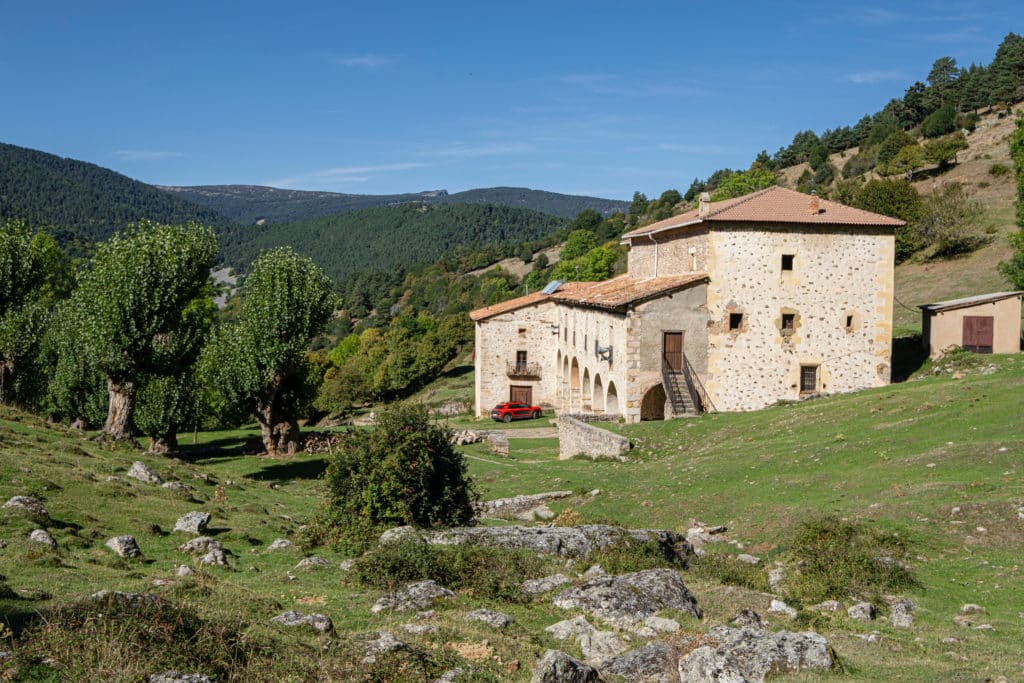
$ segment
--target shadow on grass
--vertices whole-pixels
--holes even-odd
[[[920,335],[893,338],[891,382],[895,383],[904,382],[918,370],[928,358],[928,351],[922,347],[922,339]]]
[[[313,459],[273,464],[251,473],[244,475],[248,479],[263,481],[279,481],[297,479],[318,479],[327,468],[327,461],[323,458]]]
[[[456,378],[464,376],[473,372],[475,367],[471,364],[457,366],[448,371],[441,374],[440,378]]]
[[[197,444],[179,443],[178,449],[172,453],[168,454],[168,457],[192,463],[227,457],[243,455],[255,455],[264,452],[262,441],[257,437],[247,436],[232,436]]]

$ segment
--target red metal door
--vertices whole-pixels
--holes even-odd
[[[963,321],[963,340],[962,347],[966,350],[978,353],[992,353],[994,330],[994,318],[990,316],[964,316]]]
[[[667,367],[670,372],[683,372],[683,332],[665,332],[663,339],[663,354]]]

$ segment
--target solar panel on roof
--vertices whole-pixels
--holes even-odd
[[[543,294],[548,295],[552,294],[564,283],[560,280],[554,280],[545,286],[542,291]]]

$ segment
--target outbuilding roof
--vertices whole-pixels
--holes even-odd
[[[607,310],[621,310],[633,304],[659,297],[697,283],[708,281],[708,276],[703,271],[681,275],[650,278],[633,278],[626,274],[600,282],[570,282],[562,284],[551,294],[536,292],[490,306],[474,310],[469,314],[472,320],[479,321],[529,306],[547,302],[555,302]]]
[[[872,227],[896,227],[904,225],[904,221],[820,198],[778,186],[774,186],[741,197],[715,202],[708,202],[702,207],[631,231],[623,235],[622,240],[627,243],[631,238],[705,223],[726,222],[779,223],[814,225],[838,225]]]
[[[1024,291],[1010,291],[977,295],[939,302],[920,305],[920,309],[932,312],[938,312],[969,307],[977,305],[996,302],[1005,299],[1013,297],[1024,297]]]

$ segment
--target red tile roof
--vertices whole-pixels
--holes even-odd
[[[548,301],[609,310],[623,309],[631,304],[651,299],[708,279],[707,273],[699,272],[682,275],[642,279],[632,278],[627,274],[599,282],[578,282],[564,283],[551,295],[536,292],[497,304],[472,311],[469,316],[475,321],[485,320],[500,314]]]
[[[623,241],[628,241],[632,237],[703,223],[720,222],[787,223],[810,225],[839,225],[873,227],[896,227],[904,225],[904,221],[826,200],[778,186],[774,186],[741,197],[709,203],[707,213],[701,217],[697,209],[639,228],[623,235]],[[813,210],[812,204],[816,200],[818,205],[817,211]]]

